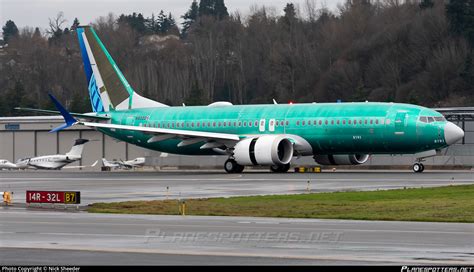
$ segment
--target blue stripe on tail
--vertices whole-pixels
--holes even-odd
[[[100,95],[93,72],[88,54],[87,53],[85,42],[83,38],[84,28],[77,28],[77,33],[79,42],[84,66],[84,70],[88,84],[89,93],[91,105],[94,112],[100,112],[104,111],[104,107],[100,97]]]

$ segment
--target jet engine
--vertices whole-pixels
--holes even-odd
[[[369,159],[370,155],[366,154],[351,154],[347,155],[315,155],[314,158],[315,162],[321,165],[357,165],[365,163]]]
[[[237,143],[234,148],[234,158],[237,163],[241,165],[284,165],[289,163],[293,156],[294,149],[291,141],[283,136],[279,135],[265,135],[260,137],[245,139]]]

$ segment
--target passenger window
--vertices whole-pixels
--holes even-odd
[[[289,124],[289,121],[286,121],[286,126],[290,125]]]
[[[340,123],[340,120],[337,120],[337,125],[341,124]]]
[[[322,125],[322,120],[319,120],[319,125]]]
[[[328,125],[328,120],[325,120],[325,125]]]
[[[379,120],[377,118],[375,121],[375,124],[378,124],[379,122]]]
[[[342,123],[344,126],[346,124],[346,120],[343,120]]]
[[[331,120],[331,125],[334,125],[334,120]]]
[[[297,120],[296,125],[299,126],[300,122],[299,120],[298,122]]]
[[[251,120],[248,124],[249,127],[252,127],[252,123]]]
[[[238,123],[238,127],[241,127],[242,126],[242,122],[240,120]]]

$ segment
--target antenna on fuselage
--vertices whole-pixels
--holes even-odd
[[[271,99],[273,100],[273,104],[278,104],[276,100],[275,99]]]

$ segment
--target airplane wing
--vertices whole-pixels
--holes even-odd
[[[91,168],[97,165],[98,161],[97,159],[92,165],[78,166],[65,166],[60,169],[78,169],[87,168],[91,167]]]
[[[226,150],[220,149],[223,147],[231,147],[241,140],[241,136],[234,134],[208,132],[187,130],[168,129],[137,126],[121,125],[115,124],[80,121],[74,118],[60,103],[55,97],[50,94],[48,94],[58,110],[65,120],[64,124],[50,131],[51,132],[56,132],[74,125],[78,124],[90,127],[114,130],[119,130],[138,131],[152,135],[148,141],[148,143],[152,143],[174,138],[182,139],[177,146],[182,147],[202,142],[206,142],[199,148],[204,149],[211,149],[226,155]]]
[[[153,135],[148,141],[148,143],[152,143],[174,138],[182,139],[180,143],[178,143],[178,147],[181,147],[201,142],[207,142],[201,146],[201,149],[216,148],[224,146],[232,146],[237,142],[241,140],[241,136],[234,134],[220,133],[185,130],[170,129],[122,125],[101,123],[87,122],[77,122],[79,124],[90,127],[110,129],[111,130],[121,130],[138,131],[152,135]]]

